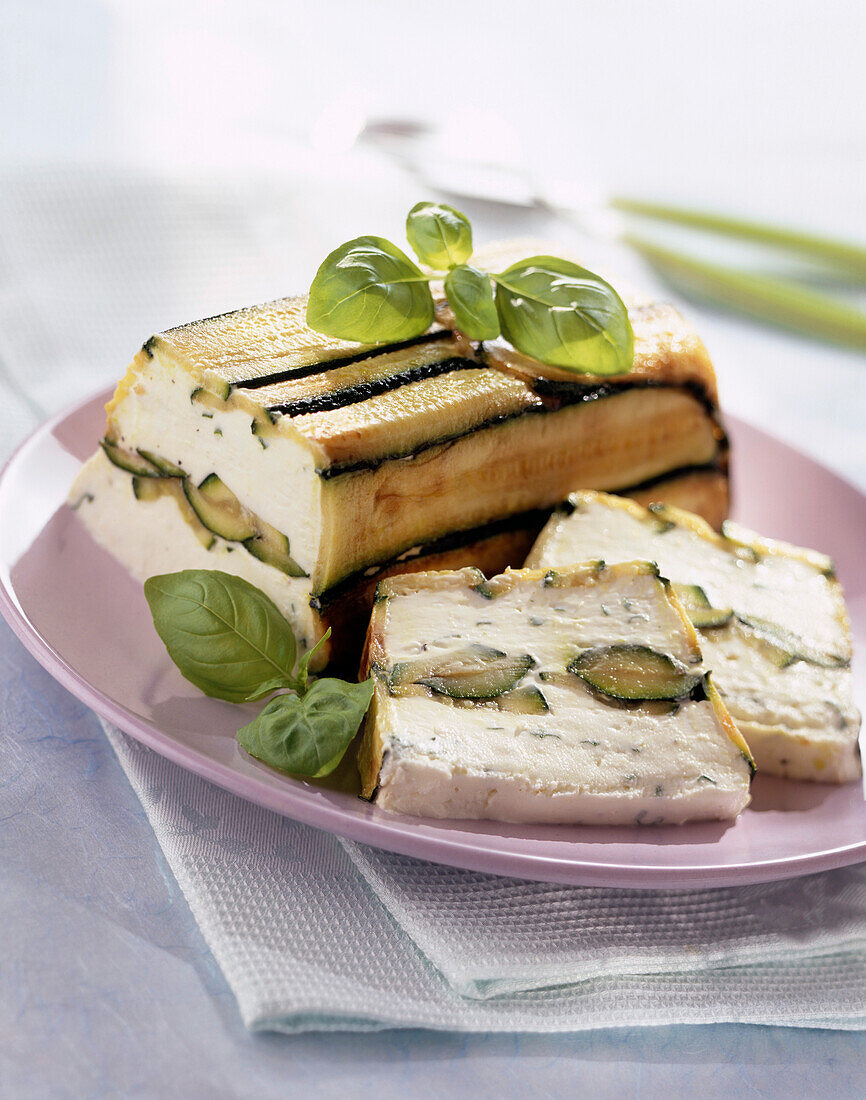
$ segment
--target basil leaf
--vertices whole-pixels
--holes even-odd
[[[434,305],[427,279],[405,253],[385,239],[372,236],[362,236],[344,244],[329,254],[320,267],[311,286],[306,314],[307,324],[315,331],[338,338],[369,344],[377,344],[411,339],[423,333],[433,321]]]
[[[444,281],[445,292],[450,306],[454,314],[458,329],[472,340],[488,340],[500,335],[500,325],[493,294],[493,287],[489,274],[465,264],[456,267],[448,273]]]
[[[295,695],[280,695],[270,701],[253,721],[238,731],[238,742],[249,754],[267,764],[295,774],[316,778],[329,774],[339,763],[356,733],[372,699],[374,682],[371,678],[359,684],[333,679],[320,679],[313,684],[302,698]]]
[[[633,364],[633,334],[626,307],[614,289],[597,275],[571,262],[548,256],[535,256],[516,263],[501,274],[492,276],[496,284],[496,301],[503,336],[518,350],[549,365],[594,375],[613,375],[628,372]]]
[[[256,697],[263,685],[293,687],[292,672],[296,657],[296,642],[290,625],[267,596],[244,579],[215,570],[186,570],[147,578],[144,589],[156,630],[182,675],[207,695],[237,703]]]
[[[465,215],[447,204],[430,202],[418,202],[409,213],[406,224],[407,239],[421,262],[436,270],[446,270],[464,263],[470,258],[473,248],[471,224]]]

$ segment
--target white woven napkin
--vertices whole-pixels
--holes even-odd
[[[852,1029],[866,1028],[866,865],[765,887],[682,893],[555,887],[448,869],[346,843],[241,800],[188,773],[103,723],[107,734],[146,811],[170,865],[251,1029],[284,1031],[418,1027],[473,1031],[555,1032],[607,1027],[719,1022],[743,1022]]]
[[[465,996],[483,998],[581,982],[601,975],[668,974],[775,962],[793,955],[803,961],[866,947],[866,865],[767,885],[682,891],[568,888],[463,871],[345,842],[346,851],[384,905],[456,990]]]
[[[253,1029],[424,1027],[492,1031],[558,1031],[629,1025],[736,1021],[866,1029],[866,866],[771,886],[682,894],[559,888],[450,870],[350,845],[240,800],[177,767],[110,728],[105,728],[207,940],[237,997],[243,1019]],[[141,178],[102,170],[0,176],[0,450],[5,451],[42,417],[115,377],[136,346],[155,329],[296,288],[321,255],[323,239],[340,240],[364,231],[400,232],[394,213],[414,201],[384,181],[361,192],[361,174],[354,170],[351,189],[328,180],[235,186]]]

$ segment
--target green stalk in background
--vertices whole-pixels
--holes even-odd
[[[747,220],[660,204],[625,198],[614,198],[609,202],[613,208],[623,212],[774,247],[789,252],[813,258],[844,272],[858,282],[866,283],[866,248],[786,228],[769,226]]]
[[[695,259],[665,248],[637,235],[626,233],[621,239],[636,250],[665,278],[686,293],[696,293],[708,301],[809,336],[823,338],[861,350],[866,350],[866,313],[853,308],[826,294],[816,292],[790,281],[737,270]],[[866,277],[866,253],[860,249],[862,257]],[[845,245],[835,245],[839,249],[847,249]],[[782,231],[766,230],[769,234]]]

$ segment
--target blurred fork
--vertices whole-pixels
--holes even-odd
[[[562,200],[540,185],[524,161],[515,132],[498,116],[485,113],[473,118],[461,117],[459,128],[440,128],[424,120],[409,117],[368,118],[358,131],[355,142],[375,148],[395,159],[424,186],[454,197],[535,209],[568,219],[593,236],[620,241],[635,250],[664,280],[683,293],[740,314],[810,336],[866,350],[866,313],[837,296],[809,288],[810,279],[836,276],[842,289],[866,287],[866,248],[793,229],[637,199],[586,194]],[[629,225],[634,217],[740,242],[805,262],[805,267],[788,277],[726,266],[675,251],[633,231]]]

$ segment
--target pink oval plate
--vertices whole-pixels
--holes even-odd
[[[75,472],[103,432],[105,392],[44,424],[15,454],[0,477],[0,610],[25,646],[64,687],[116,726],[170,759],[237,794],[300,821],[364,843],[437,862],[484,872],[555,882],[638,888],[716,886],[774,880],[866,860],[866,803],[861,782],[838,787],[789,782],[758,775],[751,805],[736,823],[649,828],[552,827],[406,818],[380,811],[351,794],[288,778],[259,764],[237,748],[234,732],[255,711],[203,697],[175,671],[153,629],[140,585],[91,540],[63,501]],[[736,420],[731,425],[738,520],[761,531],[833,554],[848,596],[856,645],[866,647],[866,581],[863,561],[866,497],[797,451]]]

